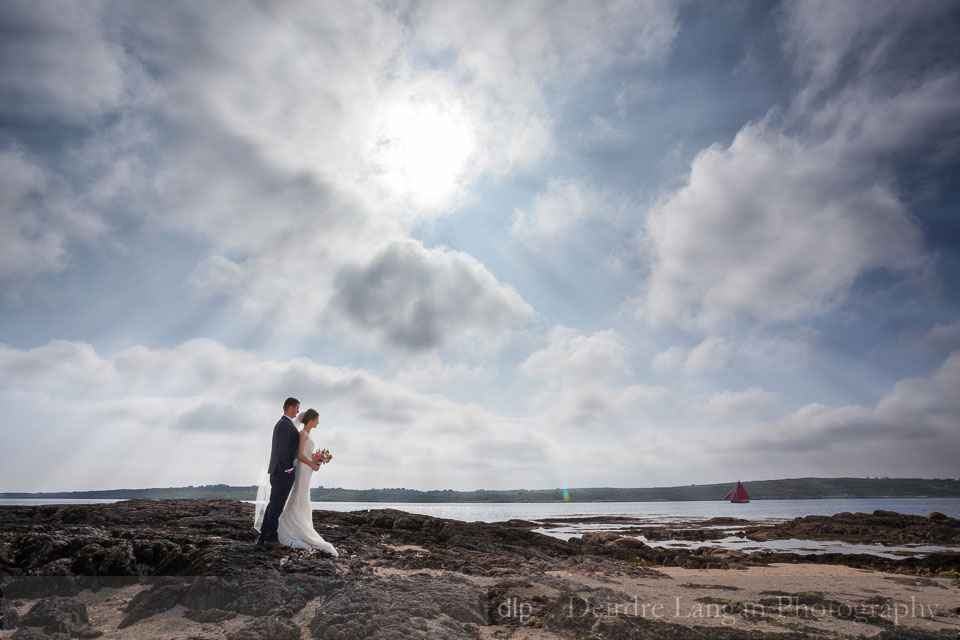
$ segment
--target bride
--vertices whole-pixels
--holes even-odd
[[[326,541],[314,530],[310,497],[310,480],[313,472],[318,470],[319,466],[311,460],[310,455],[314,449],[314,443],[310,434],[319,422],[319,413],[314,409],[309,409],[297,417],[297,421],[303,425],[300,435],[300,440],[295,470],[294,484],[279,519],[278,538],[281,544],[294,548],[317,548],[338,558],[339,554],[332,544]],[[265,474],[261,482],[257,496],[254,528],[259,531],[270,491],[269,474]]]

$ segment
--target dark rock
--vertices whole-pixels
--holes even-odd
[[[519,519],[511,519],[501,523],[502,525],[507,526],[513,526],[522,528],[527,529],[534,529],[545,525],[536,522]]]
[[[189,590],[189,585],[179,582],[159,582],[152,587],[139,592],[132,598],[125,609],[126,615],[117,626],[120,630],[151,616],[164,612],[176,606]]]
[[[135,562],[152,567],[151,573],[173,572],[179,567],[187,567],[190,563],[189,557],[183,554],[180,546],[166,539],[154,539],[150,540],[134,539],[131,544],[134,550]]]
[[[6,602],[2,602],[2,624],[0,624],[0,629],[6,630],[15,629],[19,623],[19,616],[17,610],[15,609]]]
[[[73,568],[74,563],[72,559],[68,557],[64,557],[46,564],[40,567],[31,569],[27,571],[27,575],[40,576],[53,576],[68,577],[74,575]]]
[[[71,569],[73,573],[91,576],[125,576],[136,575],[136,562],[132,546],[124,541],[105,548],[95,543],[88,544],[76,552],[72,557]]]
[[[463,625],[472,621],[482,625],[485,618],[481,589],[450,578],[435,578],[421,573],[406,577],[397,577],[388,582],[369,580],[351,582],[322,603],[309,625],[312,636],[318,640],[351,640],[365,638],[388,638],[395,640],[427,638],[444,640],[469,637]],[[426,620],[437,620],[443,626],[431,632]],[[443,624],[441,620],[448,620],[453,624]]]
[[[872,515],[876,517],[883,517],[896,519],[903,514],[897,512],[886,510],[882,510],[878,509],[878,510],[873,511]]]
[[[404,529],[418,531],[422,529],[423,523],[421,519],[419,519],[407,516],[403,516],[395,519],[393,525],[393,529]]]
[[[581,537],[581,541],[586,544],[602,544],[608,542],[613,542],[620,538],[620,535],[612,532],[587,532]]]
[[[631,549],[645,549],[649,547],[638,539],[630,537],[621,537],[612,543],[619,547]]]
[[[744,524],[749,524],[750,520],[741,518],[721,516],[722,517],[714,517],[707,520],[702,523],[709,526],[712,525]]]
[[[46,565],[54,561],[71,555],[80,546],[65,536],[38,533],[16,536],[9,542],[13,550],[13,564],[27,571]]]
[[[373,527],[386,528],[393,529],[396,516],[386,513],[382,513],[374,516],[370,523]]]
[[[439,611],[457,622],[473,624],[482,626],[486,624],[485,618],[481,613],[478,607],[473,604],[460,602],[444,602],[439,604]]]
[[[299,640],[301,636],[301,629],[287,620],[271,617],[262,617],[255,620],[246,626],[234,632],[227,635],[227,640]]]
[[[68,597],[75,595],[87,588],[82,579],[74,576],[58,577],[59,573],[53,573],[49,575],[35,576],[15,576],[5,578],[3,584],[4,596],[8,598],[29,598],[29,599],[55,596]]]
[[[283,584],[278,580],[268,582],[258,585],[256,589],[252,589],[239,597],[227,607],[239,613],[256,617],[262,616],[283,605],[285,597],[285,590]]]
[[[872,514],[860,513],[841,513],[831,516],[805,516],[772,526],[745,527],[744,536],[752,540],[761,541],[781,539],[839,540],[850,542],[899,544],[919,542],[929,544],[960,544],[960,520],[936,513],[925,516],[898,513],[886,510],[875,510]]]
[[[23,627],[11,635],[11,640],[67,640],[71,637],[64,633],[55,633],[49,634],[37,628]]]
[[[20,621],[20,625],[26,627],[41,627],[45,633],[50,634],[62,633],[73,637],[92,638],[103,634],[90,628],[87,612],[86,605],[67,598],[56,597],[38,601]]]
[[[255,591],[256,586],[252,583],[245,586],[240,578],[233,577],[203,576],[191,581],[186,592],[180,600],[181,604],[191,609],[201,610],[208,609],[228,609],[230,604],[243,595]]]
[[[272,615],[282,618],[291,618],[306,606],[306,599],[298,595],[293,595],[287,597],[282,603],[271,611]]]

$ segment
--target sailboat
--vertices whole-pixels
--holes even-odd
[[[750,498],[739,479],[736,488],[727,493],[723,498],[724,500],[728,500],[732,503],[749,503]]]

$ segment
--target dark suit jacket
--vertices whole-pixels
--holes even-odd
[[[282,472],[293,467],[298,456],[299,434],[291,419],[283,415],[275,426],[273,434],[270,461],[267,473]]]

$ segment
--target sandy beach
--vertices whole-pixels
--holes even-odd
[[[957,582],[950,578],[919,578],[833,565],[802,565],[778,564],[741,570],[662,568],[663,576],[635,577],[588,574],[567,570],[548,571],[545,575],[564,579],[564,587],[526,575],[491,578],[453,572],[376,568],[376,580],[388,581],[412,575],[459,579],[481,588],[505,587],[499,607],[501,625],[474,625],[479,638],[558,640],[570,637],[565,631],[538,628],[533,612],[538,603],[561,599],[570,618],[617,619],[636,617],[665,624],[767,633],[801,632],[814,637],[872,637],[884,631],[903,630],[929,633],[931,637],[957,630]],[[86,606],[90,627],[103,631],[102,638],[130,639],[147,637],[186,640],[193,638],[229,639],[256,620],[256,616],[236,614],[232,618],[216,622],[196,622],[184,616],[190,609],[180,604],[127,628],[118,630],[127,606],[137,593],[148,590],[148,586],[136,585],[81,592],[72,598]],[[309,626],[324,604],[316,599],[286,620],[310,637]],[[22,619],[37,601],[30,599],[12,607]],[[404,545],[396,551],[412,553],[427,551],[414,545]],[[3,630],[2,638],[14,638],[14,630]],[[737,604],[754,603],[754,608],[743,609]]]

